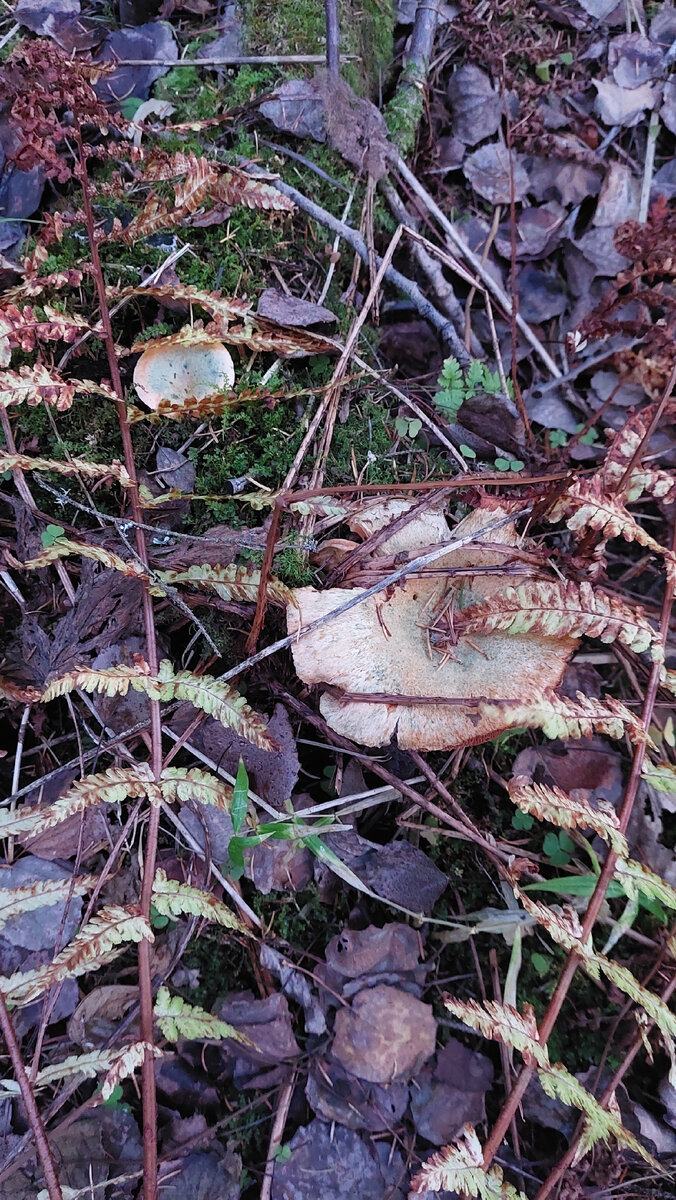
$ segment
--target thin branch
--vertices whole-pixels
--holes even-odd
[[[337,75],[339,71],[340,57],[339,45],[340,39],[338,0],[325,0],[326,24],[326,65],[329,72]]]

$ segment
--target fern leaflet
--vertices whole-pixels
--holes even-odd
[[[153,903],[159,914],[173,918],[185,914],[196,915],[243,934],[249,935],[249,930],[229,908],[210,893],[175,880],[170,880],[162,869],[158,867],[153,883]]]
[[[250,1047],[255,1045],[234,1027],[198,1006],[192,1006],[177,995],[171,996],[167,988],[163,986],[158,989],[154,1010],[154,1017],[164,1037],[171,1041],[177,1041],[181,1038],[205,1040],[213,1040],[232,1039]]]

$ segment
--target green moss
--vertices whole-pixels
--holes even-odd
[[[276,556],[274,564],[274,574],[289,587],[300,587],[312,584],[314,579],[313,573],[307,562],[306,558],[301,550],[293,546],[289,546]]]
[[[418,127],[424,111],[424,91],[412,81],[402,83],[385,109],[385,118],[390,136],[397,146],[402,157],[406,157],[414,151],[416,142]]]

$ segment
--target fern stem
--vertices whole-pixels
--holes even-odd
[[[129,491],[137,553],[144,567],[149,567],[143,520],[143,511],[139,497],[135,458],[115,344],[102,267],[98,250],[86,161],[80,130],[76,134],[79,157],[84,212],[100,312],[101,323],[113,388],[117,396],[116,404],[124,455],[125,466],[133,484]],[[157,1170],[157,1106],[155,1080],[154,1058],[150,1048],[146,1053],[142,1068],[144,1171],[143,1200],[157,1200],[158,1191]],[[143,940],[139,943],[138,953],[140,1015],[141,1038],[149,1047],[153,1047],[153,1002],[149,943]],[[149,921],[159,828],[159,809],[151,806],[145,847],[144,874],[140,901],[141,913]],[[159,664],[152,597],[145,581],[142,586],[142,606],[148,664],[153,675],[157,676]],[[159,779],[162,767],[161,711],[159,701],[150,700],[151,748],[151,768],[155,779]]]
[[[46,1134],[28,1078],[10,1015],[3,996],[0,991],[0,1028],[7,1046],[15,1077],[18,1084],[34,1138],[38,1156],[42,1167],[50,1200],[64,1200],[51,1151]]]
[[[488,1169],[502,1142],[532,1077],[536,1070],[535,1066],[524,1065],[484,1147],[483,1169]],[[567,959],[538,1031],[539,1040],[544,1046],[550,1037],[574,976],[581,960],[573,950]],[[587,908],[580,937],[582,944],[589,938],[603,903],[608,886],[613,876],[618,857],[610,848]],[[619,816],[620,832],[626,832],[635,802],[646,750],[646,742],[639,742],[635,747],[631,770]],[[653,662],[645,697],[641,719],[643,727],[647,732],[651,722],[660,681],[661,662]],[[667,577],[661,613],[659,643],[665,650],[669,629],[670,616],[674,598],[674,577]],[[672,537],[672,551],[676,552],[676,523]],[[670,378],[669,392],[673,385]],[[676,368],[672,375],[676,379]]]

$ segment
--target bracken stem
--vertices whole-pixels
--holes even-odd
[[[19,1087],[35,1142],[37,1153],[41,1163],[50,1200],[64,1200],[51,1151],[25,1067],[10,1015],[3,996],[0,991],[0,1027],[7,1046],[15,1077]]]
[[[133,482],[129,491],[132,514],[135,524],[136,549],[140,560],[147,568],[148,560],[143,523],[143,511],[140,502],[134,453],[106,293],[105,284],[96,238],[94,215],[90,197],[86,159],[79,131],[76,136],[79,153],[85,220],[89,241],[100,310],[101,323],[113,388],[118,398],[116,404],[123,447],[125,466]],[[143,1200],[157,1200],[157,1106],[153,1055],[149,1049],[143,1062],[142,1079],[144,1165]],[[138,945],[140,1018],[140,1036],[149,1046],[153,1046],[153,1005],[149,942],[144,939]],[[159,826],[159,809],[151,806],[145,848],[143,881],[140,902],[142,914],[149,923]],[[153,605],[147,586],[143,584],[142,601],[147,657],[151,674],[158,675],[158,656]],[[159,701],[150,701],[151,732],[151,766],[154,778],[159,779],[162,766],[161,714]]]

